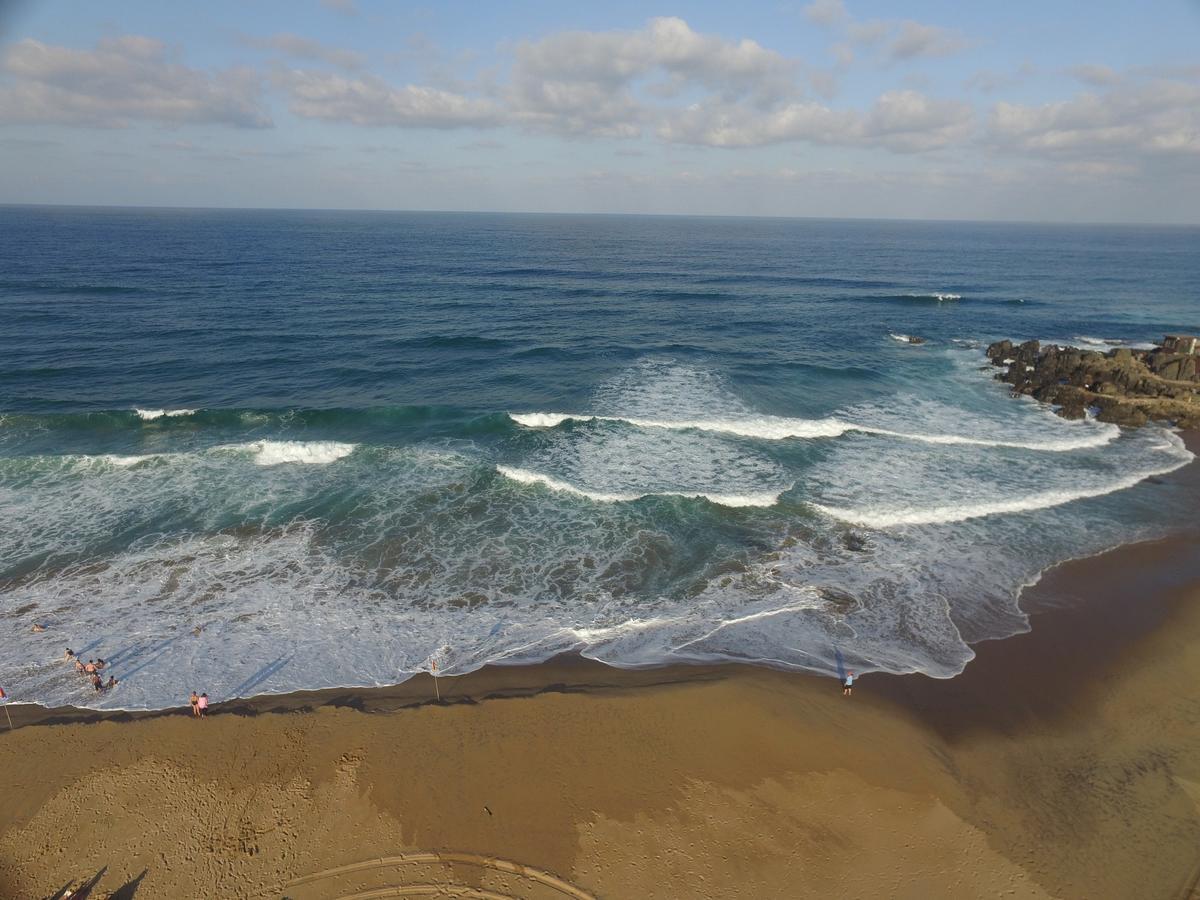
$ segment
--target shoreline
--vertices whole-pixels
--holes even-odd
[[[535,867],[597,897],[863,896],[928,897],[1191,897],[1200,832],[1200,604],[1200,581],[1188,575],[1177,588],[1160,591],[1138,616],[1145,632],[1117,634],[1120,652],[1100,655],[1069,682],[1080,620],[1075,607],[1040,613],[1032,633],[983,645],[970,682],[906,676],[867,677],[847,701],[833,680],[734,664],[625,672],[579,658],[463,676],[436,702],[427,679],[393,688],[314,692],[223,704],[199,724],[184,709],[88,720],[69,716],[0,734],[0,763],[8,776],[0,814],[0,897],[43,898],[67,881],[106,872],[100,886],[112,892],[139,878],[137,897],[215,896],[322,900],[352,891],[285,888],[293,880],[329,869],[414,853],[463,853]],[[1110,566],[1092,567],[1091,587],[1131,561],[1177,562],[1180,545],[1158,542],[1113,552]],[[491,876],[463,870],[450,884],[499,888]],[[370,888],[394,885],[403,872],[372,869]],[[509,897],[549,897],[508,885]]]
[[[427,674],[390,687],[298,692],[217,703],[205,722],[194,722],[186,708],[133,712],[11,706],[15,731],[0,726],[0,767],[6,774],[5,803],[0,806],[0,897],[44,898],[67,882],[98,878],[98,897],[208,896],[315,900],[434,882],[447,896],[472,891],[536,900],[559,896],[674,898],[878,896],[905,898],[1194,897],[1200,867],[1200,529],[1166,538],[1126,545],[1050,568],[1019,596],[1032,627],[1021,635],[975,644],[976,656],[954,679],[872,674],[846,700],[834,678],[733,663],[622,670],[575,656],[524,666],[495,666],[439,680],[440,701]],[[1192,464],[1170,484],[1200,497],[1200,465]]]
[[[964,717],[963,697],[978,697],[984,680],[997,678],[1029,646],[1035,653],[1070,630],[1088,634],[1088,643],[1103,642],[1109,650],[1134,635],[1143,635],[1161,623],[1177,599],[1173,594],[1190,582],[1200,587],[1200,554],[1190,551],[1200,544],[1200,521],[1196,526],[1165,537],[1123,544],[1087,556],[1064,560],[1040,572],[1036,581],[1021,588],[1015,599],[1029,620],[1029,630],[1000,638],[989,638],[970,645],[976,654],[959,674],[943,680],[920,673],[868,673],[864,677],[895,703],[928,709],[953,699]],[[392,710],[438,702],[474,702],[480,699],[526,696],[550,690],[623,689],[671,684],[690,678],[718,679],[723,671],[762,670],[820,683],[832,679],[807,670],[734,661],[678,662],[635,668],[618,667],[568,652],[539,662],[516,665],[489,664],[466,674],[438,677],[439,701],[429,673],[418,673],[398,684],[375,686],[344,686],[263,694],[213,703],[209,714],[256,715],[260,713],[310,711],[326,704],[376,710]],[[69,706],[48,707],[32,701],[14,702],[6,703],[16,725],[50,725],[151,719],[188,712],[187,703],[155,709],[96,708]],[[1200,498],[1200,431],[1179,433],[1194,459],[1171,473],[1178,487]],[[1078,680],[1098,662],[1094,656],[1073,659],[1071,668],[1058,668],[1052,677]],[[1092,591],[1080,591],[1074,583],[1090,583],[1089,570],[1093,565],[1106,573]],[[1148,594],[1151,603],[1135,605],[1123,602],[1122,595],[1136,591]],[[1159,576],[1148,584],[1147,569]],[[1021,649],[1003,646],[1018,641]]]
[[[933,720],[957,719],[961,728],[980,718],[993,720],[1009,697],[1052,714],[1056,703],[1053,693],[1043,690],[1047,678],[1076,691],[1102,671],[1111,655],[1154,632],[1200,587],[1200,531],[1117,546],[1093,555],[1061,562],[1042,572],[1038,582],[1025,588],[1019,600],[1030,621],[1030,630],[1003,638],[987,639],[971,645],[976,655],[958,675],[943,680],[920,673],[869,673],[858,678],[859,689]],[[757,672],[818,685],[836,684],[838,680],[809,671],[738,662],[678,663],[625,669],[568,652],[534,664],[487,665],[466,674],[439,677],[436,691],[430,674],[421,672],[398,684],[369,687],[348,686],[264,694],[212,703],[208,717],[310,713],[322,707],[349,708],[368,713],[385,713],[426,706],[468,704],[557,693],[617,692],[734,678]],[[9,701],[7,707],[17,728],[153,720],[191,714],[186,703],[157,709],[100,709]],[[1129,593],[1144,589],[1145,566],[1152,566],[1163,576],[1138,604],[1126,602]],[[1031,678],[1021,678],[1028,669],[1016,664],[1032,655],[1043,660],[1044,669]],[[999,679],[1009,682],[1005,690],[995,690]],[[1080,600],[1081,583],[1090,597]],[[1080,643],[1090,652],[1078,653]]]

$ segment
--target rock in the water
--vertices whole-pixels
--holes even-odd
[[[1148,351],[1121,347],[1106,354],[1050,345],[1043,348],[1036,340],[1014,346],[1010,340],[990,344],[986,352],[993,365],[1005,369],[997,378],[1011,385],[1014,394],[1024,394],[1058,406],[1057,414],[1070,419],[1083,418],[1090,407],[1097,407],[1097,419],[1129,427],[1137,427],[1151,420],[1169,422],[1185,428],[1200,427],[1200,361],[1195,354],[1181,353],[1158,348]]]

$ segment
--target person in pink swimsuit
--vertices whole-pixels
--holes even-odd
[[[209,704],[209,700],[206,693],[202,693],[199,698],[197,704],[198,715],[202,717],[206,716],[207,711]]]

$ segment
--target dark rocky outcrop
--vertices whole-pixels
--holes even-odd
[[[1012,386],[1014,393],[1025,394],[1059,407],[1057,413],[1067,418],[1081,418],[1093,407],[1099,420],[1135,428],[1152,420],[1172,423],[1184,428],[1200,428],[1200,358],[1194,355],[1171,352],[1160,347],[1150,350],[1119,348],[1107,353],[1053,345],[1042,346],[1035,340],[1016,345],[1006,340],[991,344],[986,352],[993,365],[1005,368],[997,377]]]

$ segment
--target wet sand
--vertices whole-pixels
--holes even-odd
[[[68,882],[100,877],[92,897],[285,897],[398,896],[674,898],[933,897],[1188,897],[1200,876],[1200,539],[1193,534],[1120,549],[1053,569],[1022,600],[1033,613],[1031,633],[976,646],[978,658],[956,679],[867,676],[848,700],[833,680],[740,666],[694,666],[627,672],[569,657],[525,668],[495,668],[439,681],[440,703],[427,677],[392,688],[312,692],[221,704],[202,722],[184,710],[134,714],[10,707],[17,730],[0,733],[0,898],[47,898]],[[1200,492],[1195,464],[1164,480],[1163,489]]]

